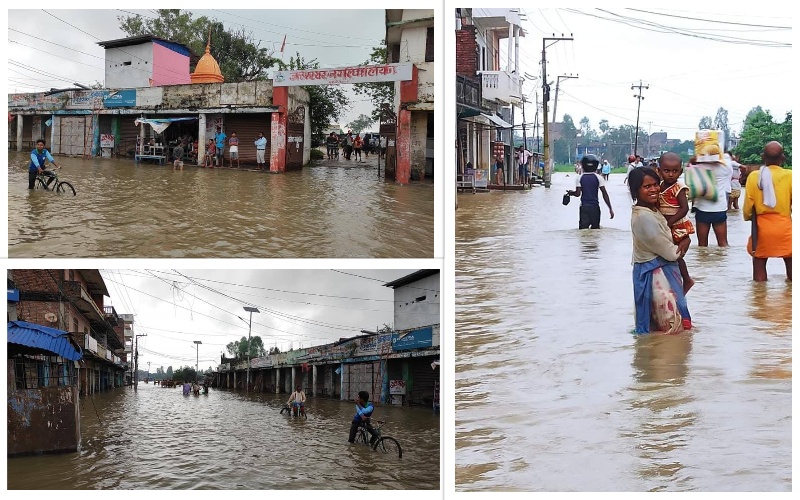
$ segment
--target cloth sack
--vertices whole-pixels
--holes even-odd
[[[700,164],[687,166],[684,171],[684,180],[686,185],[689,189],[688,198],[691,199],[703,198],[712,201],[717,201],[719,194],[713,169],[715,166]]]

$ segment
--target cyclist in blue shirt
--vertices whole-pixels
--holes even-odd
[[[45,185],[49,188],[50,184],[53,180],[55,176],[52,172],[45,170],[45,164],[48,160],[54,167],[59,168],[49,151],[44,148],[46,140],[40,139],[36,141],[36,148],[31,153],[31,161],[29,165],[29,189],[34,189],[36,179],[37,175],[42,174],[47,175],[48,179]]]
[[[357,430],[359,426],[363,423],[371,436],[370,445],[372,445],[378,437],[377,433],[370,423],[370,419],[374,409],[372,402],[369,401],[369,393],[366,391],[360,391],[357,398],[355,399],[356,407],[356,412],[352,421],[349,436],[349,443],[354,443]]]

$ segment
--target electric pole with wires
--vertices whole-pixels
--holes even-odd
[[[642,95],[642,89],[649,89],[649,85],[643,85],[641,79],[639,85],[632,85],[630,90],[638,89],[638,94],[634,94],[634,97],[638,99],[637,106],[637,115],[635,135],[633,155],[638,155],[638,146],[639,124],[640,111],[641,101],[645,99]]]

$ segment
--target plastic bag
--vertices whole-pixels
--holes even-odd
[[[716,179],[712,168],[719,168],[714,166],[701,164],[687,166],[684,171],[684,180],[686,185],[689,189],[688,198],[693,199],[703,198],[712,201],[717,201],[719,194],[716,183]]]

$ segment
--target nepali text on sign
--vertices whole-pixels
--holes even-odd
[[[274,86],[326,85],[398,81],[412,80],[412,63],[401,63],[393,64],[325,69],[278,71],[274,73]]]

